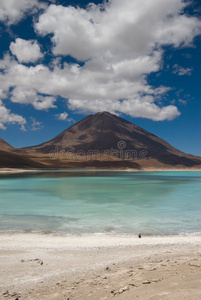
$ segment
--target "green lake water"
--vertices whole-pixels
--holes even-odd
[[[146,234],[173,234],[201,232],[201,172],[186,171],[160,172],[117,172],[95,171],[52,171],[50,172],[36,172],[8,175],[0,174],[0,231],[26,231],[86,234],[91,233],[122,233],[136,234],[140,232]]]

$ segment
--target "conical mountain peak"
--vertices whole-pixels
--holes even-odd
[[[98,112],[94,115],[109,115],[107,116],[112,115],[111,113],[106,111],[101,111],[103,112]]]
[[[102,152],[109,149],[117,149],[119,141],[124,141],[125,145],[125,149],[134,150],[145,149],[151,153],[159,152],[178,151],[173,147],[163,140],[128,121],[108,112],[104,111],[88,116],[64,131],[60,134],[51,140],[38,146],[32,147],[32,149],[45,153],[55,149],[57,147],[62,150],[69,151],[86,151],[94,150]]]
[[[109,153],[109,159],[114,167],[119,164],[114,162],[113,152],[114,150],[119,160],[123,159],[122,166],[131,166],[140,168],[141,164],[142,166],[157,164],[160,166],[173,166],[177,165],[182,166],[189,167],[201,164],[200,158],[185,154],[172,146],[164,140],[134,124],[114,114],[104,111],[89,115],[64,131],[51,140],[39,145],[27,148],[26,149],[29,153],[33,151],[44,154],[48,154],[56,152],[67,153],[70,151],[76,157],[77,153],[81,153],[86,158],[88,154],[92,152],[99,153],[103,157],[105,153]],[[127,152],[137,154],[138,162],[134,159],[132,163],[126,159]],[[141,161],[139,158],[141,152],[146,153],[147,160]],[[61,159],[61,163],[63,167],[66,163],[70,163],[68,159],[66,161]],[[97,160],[100,167],[104,165],[104,164],[101,160]],[[95,166],[97,163],[88,164],[86,160],[85,165]]]
[[[116,117],[116,115],[106,111],[102,111],[104,112],[99,112],[93,115],[94,116],[107,117],[111,118]]]

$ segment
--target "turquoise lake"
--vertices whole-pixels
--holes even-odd
[[[173,234],[201,232],[201,172],[186,171],[158,172],[82,171],[56,171],[44,172],[30,172],[18,174],[0,175],[0,231],[26,231],[86,234],[91,233],[124,233],[135,234],[139,233],[148,234]]]

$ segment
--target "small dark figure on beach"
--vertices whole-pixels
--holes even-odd
[[[141,238],[141,234],[139,232],[138,237]]]

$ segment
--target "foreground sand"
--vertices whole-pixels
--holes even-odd
[[[200,299],[201,294],[201,235],[189,236],[152,237],[144,236],[140,239],[135,236],[102,235],[84,236],[62,236],[50,234],[46,235],[30,233],[0,233],[0,299],[36,299],[40,300],[47,299],[78,299],[82,300],[89,299],[94,300],[119,299],[178,299]]]

